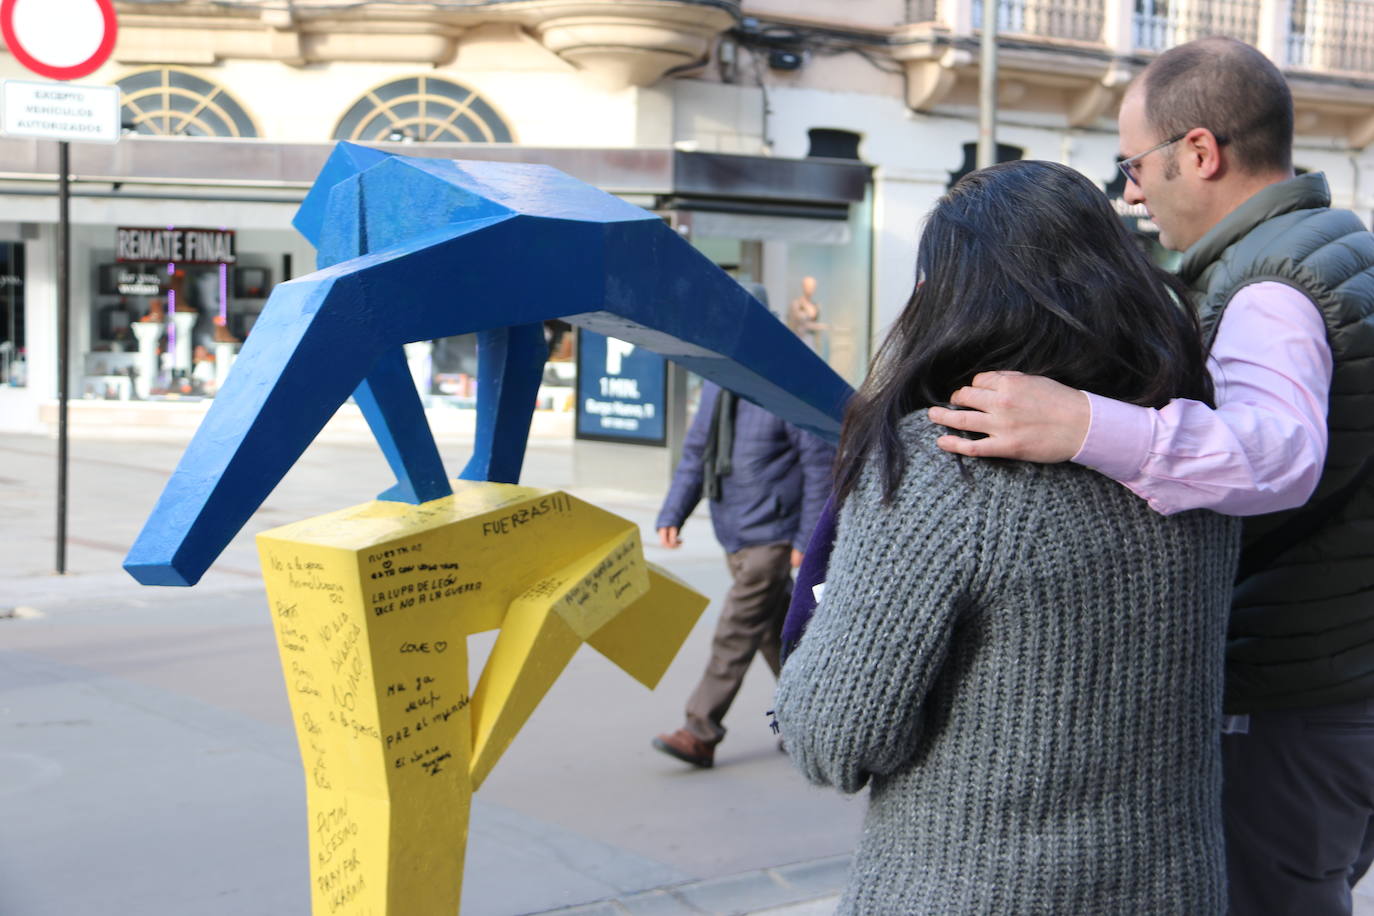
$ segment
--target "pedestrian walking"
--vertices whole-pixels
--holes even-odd
[[[682,527],[704,494],[708,499],[715,536],[724,549],[732,583],[723,603],[704,674],[687,701],[683,727],[652,739],[655,749],[697,767],[713,767],[715,749],[727,733],[723,722],[756,652],[762,656],[775,677],[779,670],[779,639],[791,592],[791,569],[797,565],[830,489],[834,447],[708,381],[703,383],[698,411],[684,444],[683,454],[655,525],[662,546],[678,548]]]

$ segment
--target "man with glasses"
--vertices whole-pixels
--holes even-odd
[[[1232,914],[1350,914],[1352,888],[1374,859],[1374,238],[1351,212],[1332,209],[1322,174],[1293,175],[1293,113],[1290,92],[1279,71],[1255,49],[1230,39],[1208,38],[1161,53],[1127,91],[1118,116],[1126,201],[1145,205],[1166,247],[1184,252],[1179,275],[1192,287],[1211,350],[1217,406],[1179,400],[1157,410],[1122,404],[1045,379],[1011,373],[985,372],[950,398],[961,410],[931,409],[935,422],[987,438],[941,437],[940,446],[959,454],[1050,462],[1072,460],[1119,480],[1164,515],[1202,507],[1246,518],[1227,646],[1223,787]]]
[[[1127,182],[1139,187],[1140,181],[1136,167],[1140,160],[1152,153],[1184,140],[1187,136],[1187,132],[1168,139],[1132,156],[1124,158],[1118,158],[1117,164]],[[1221,136],[1214,135],[1217,144],[1222,146],[1226,142]]]

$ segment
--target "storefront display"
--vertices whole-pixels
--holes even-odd
[[[189,189],[159,199],[136,179],[175,173],[185,165],[180,146],[129,139],[113,159],[103,147],[84,150],[81,171],[122,180],[117,188],[77,188],[71,232],[71,342],[68,389],[76,400],[88,398],[86,418],[123,416],[96,401],[147,403],[147,423],[192,412],[172,406],[215,396],[277,283],[311,272],[315,265],[314,250],[290,224],[299,202],[283,189],[316,176],[327,147],[291,147],[291,155],[251,160],[271,167],[255,177],[272,192],[226,187]],[[803,293],[803,278],[812,277],[823,330],[814,342],[830,364],[852,382],[866,366],[871,317],[871,169],[859,163],[666,150],[640,150],[628,160],[619,151],[514,148],[500,154],[513,162],[535,162],[561,169],[659,215],[683,237],[741,279],[762,283],[781,312]],[[22,327],[8,330],[9,312],[0,311],[0,359],[0,384],[30,383],[15,403],[17,416],[30,407],[36,412],[56,394],[56,228],[28,198],[18,198],[0,229],[13,244],[2,253],[24,251],[22,287],[0,287],[0,310],[12,293],[18,319],[27,307],[28,365],[18,360],[25,343]],[[471,409],[478,395],[476,336],[469,335],[412,347],[411,367],[426,406]],[[563,321],[544,324],[550,353],[535,401],[539,411],[572,414],[577,403],[577,337]],[[237,144],[208,140],[195,146],[207,169],[238,168]],[[472,155],[468,147],[427,146],[433,155]],[[36,161],[18,171],[39,176]]]
[[[115,231],[115,263],[97,265],[91,316],[91,349],[85,356],[82,392],[86,397],[112,399],[198,398],[214,395],[270,290],[271,271],[268,267],[240,265],[235,231],[227,229],[118,227]]]
[[[855,386],[868,370],[872,265],[871,199],[866,197],[836,210],[832,219],[690,211],[674,214],[679,226],[688,227],[688,237],[696,248],[747,286],[760,288],[771,311],[812,347],[834,370]]]

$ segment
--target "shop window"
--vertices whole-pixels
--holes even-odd
[[[237,232],[229,228],[155,226],[116,226],[112,235],[113,249],[92,246],[87,314],[89,350],[82,354],[80,396],[93,399],[150,400],[214,397],[271,292],[274,274],[263,254],[239,252]]]
[[[121,119],[124,132],[162,136],[255,138],[259,136],[256,126],[241,104],[225,89],[188,71],[172,68],[157,68],[134,73],[115,82],[121,91],[122,104]]]
[[[871,333],[872,217],[871,197],[851,205],[844,221],[696,211],[690,213],[691,243],[705,256],[745,285],[837,372],[853,385],[861,382],[868,368]]]
[[[333,139],[360,142],[471,142],[508,143],[513,141],[512,131],[493,107],[473,90],[444,79],[420,76],[390,82],[368,92],[347,111],[333,132]]]

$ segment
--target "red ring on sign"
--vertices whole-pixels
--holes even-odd
[[[0,32],[10,52],[20,64],[39,75],[58,80],[76,79],[88,75],[104,64],[112,52],[117,37],[117,19],[112,0],[95,0],[104,20],[104,33],[101,43],[91,57],[75,65],[63,67],[49,65],[32,56],[20,43],[15,33],[13,25],[14,8],[20,0],[0,0]],[[41,0],[29,0],[37,3]]]

